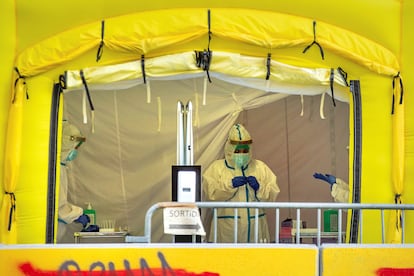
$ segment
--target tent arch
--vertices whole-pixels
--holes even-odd
[[[265,54],[282,49],[297,47],[304,48],[316,41],[325,49],[348,59],[376,73],[394,76],[400,71],[397,59],[389,50],[370,40],[351,32],[323,22],[317,22],[315,34],[313,26],[314,21],[308,18],[266,11],[241,9],[211,9],[179,9],[148,11],[106,19],[102,22],[96,22],[81,26],[56,35],[37,44],[27,49],[17,56],[16,66],[23,75],[29,77],[46,71],[80,56],[93,49],[98,49],[102,41],[105,48],[116,52],[133,53],[134,57],[126,57],[124,61],[134,59],[138,56],[145,55],[151,57],[180,52],[184,49],[189,50],[205,49],[208,45],[208,36],[212,36],[211,49],[220,51],[223,47],[227,48],[226,41],[233,41],[236,48],[229,51],[252,56],[256,56],[261,52]],[[224,43],[215,43],[215,38],[222,38]]]

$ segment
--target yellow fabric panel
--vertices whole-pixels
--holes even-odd
[[[234,248],[228,245],[221,247],[211,247],[201,245],[193,246],[189,245],[169,247],[162,246],[117,244],[119,245],[105,246],[81,245],[70,247],[45,246],[41,247],[29,246],[18,250],[14,247],[0,249],[0,258],[6,261],[0,262],[0,269],[7,275],[90,275],[153,275],[192,275],[196,276],[217,275],[223,276],[236,275],[289,275],[293,276],[312,275],[317,275],[318,267],[318,248],[313,245],[308,245],[285,247],[267,247],[262,246],[255,248],[242,247]],[[297,265],[298,259],[301,261],[301,265]]]
[[[405,102],[403,99],[402,91],[399,82],[399,78],[396,78],[395,90],[394,97],[395,102],[394,103],[393,128],[393,140],[392,138],[393,146],[393,181],[395,194],[399,195],[403,194],[404,189],[403,185],[404,181],[404,157],[405,149],[404,145],[405,131],[404,117],[405,113]]]
[[[399,82],[401,78],[395,78],[394,91],[394,99],[393,132],[392,142],[393,144],[392,169],[392,180],[395,196],[395,203],[399,204],[404,202],[402,196],[404,192],[404,188],[405,156],[404,157],[405,150],[405,146],[404,142],[405,138],[404,134],[405,134],[404,118],[405,104],[402,97],[402,88]],[[390,224],[393,227],[394,235],[390,240],[390,242],[399,243],[401,242],[401,222],[399,218],[401,217],[401,211],[396,211]]]
[[[178,45],[202,36],[207,33],[206,10],[181,9],[176,11],[172,10],[168,10],[150,11],[113,18],[105,21],[105,45],[114,50],[150,54],[170,45]]]
[[[10,92],[12,84],[12,70],[14,61],[16,41],[15,34],[16,29],[15,26],[16,22],[14,1],[10,0],[6,0],[2,2],[2,7],[0,10],[0,26],[7,26],[7,28],[0,28],[0,35],[2,38],[0,56],[3,66],[0,66],[0,90],[0,132],[5,133],[7,128],[8,112],[10,101]],[[0,206],[2,206],[4,199],[9,200],[8,197],[4,197],[4,181],[0,182]],[[4,179],[4,157],[0,158],[0,179]],[[0,150],[3,154],[5,150],[5,135],[0,135]],[[0,226],[0,244],[2,239],[1,238],[4,228],[3,226]],[[2,224],[3,218],[3,213],[1,213],[1,218],[0,224]]]
[[[49,161],[49,151],[51,96],[53,83],[50,79],[39,76],[27,80],[27,88],[29,86],[29,99],[24,98],[22,107],[23,113],[21,128],[21,162],[19,167],[16,193],[18,213],[16,213],[17,225],[17,243],[21,244],[28,243],[45,243],[47,205]]]
[[[107,1],[92,0],[87,2],[80,0],[73,0],[59,4],[59,10],[64,10],[66,15],[71,16],[64,16],[56,10],[56,3],[52,0],[39,0],[34,3],[23,0],[14,0],[18,12],[17,25],[17,34],[19,38],[18,53],[46,38],[77,26],[117,16],[139,12],[163,9],[192,8],[241,8],[251,10],[258,10],[277,11],[281,13],[296,15],[331,23],[343,28],[351,30],[378,43],[395,52],[399,49],[399,36],[397,32],[400,14],[399,9],[401,2],[407,6],[409,1],[383,0],[348,0],[345,5],[338,7],[338,3],[328,0],[309,1],[305,0],[281,1],[271,1],[267,0],[255,1],[244,0],[234,1],[211,0],[207,2],[199,1],[183,0],[178,2],[165,0],[147,1],[144,6],[141,2],[127,0]],[[33,28],[33,22],[36,22],[36,28]]]
[[[15,65],[23,76],[33,76],[52,69],[58,65],[69,61],[85,53],[90,49],[99,45],[100,39],[100,26],[97,24],[91,24],[64,32],[59,35],[49,38],[27,49],[18,57]]]
[[[104,50],[108,48],[115,51],[136,53],[139,58],[141,54],[156,56],[163,52],[163,48],[174,47],[174,52],[179,52],[186,43],[203,36],[205,41],[200,47],[206,48],[208,39],[207,9],[179,9],[177,10],[163,10],[138,13],[105,20]],[[305,47],[313,42],[313,20],[271,12],[238,9],[234,10],[226,9],[212,9],[211,14],[211,26],[212,36],[223,37],[227,40],[240,42],[238,48],[230,49],[231,52],[240,52],[244,44],[251,45],[268,50],[298,46]],[[18,56],[16,65],[23,75],[30,76],[44,72],[83,54],[89,50],[99,46],[101,33],[101,22],[96,22],[64,32],[35,45],[27,49]],[[369,69],[379,74],[396,75],[399,70],[399,65],[394,55],[387,49],[352,32],[324,23],[317,23],[316,40],[323,45],[325,51],[331,51]],[[249,55],[257,55],[256,51],[251,51]],[[217,45],[214,49],[220,51]]]
[[[414,253],[414,248],[410,245],[403,247],[397,245],[385,247],[380,245],[372,245],[362,247],[358,245],[348,245],[341,247],[331,244],[326,244],[321,251],[321,259],[320,263],[323,268],[323,275],[328,276],[368,275],[410,275],[412,272],[412,257]]]
[[[6,146],[4,158],[5,166],[5,171],[3,180],[5,193],[7,193],[2,203],[0,226],[0,241],[4,243],[11,244],[18,242],[16,238],[17,233],[16,229],[17,225],[16,215],[20,211],[16,205],[16,198],[18,198],[16,188],[21,176],[21,155],[23,110],[23,102],[25,98],[25,91],[26,87],[23,84],[23,80],[20,80],[17,84],[17,88],[13,97],[8,118],[9,120],[6,135]]]
[[[414,109],[412,108],[414,105],[414,96],[412,92],[414,88],[414,78],[409,76],[414,76],[414,52],[412,51],[414,43],[414,36],[411,34],[414,26],[414,1],[402,1],[401,23],[403,27],[400,34],[402,39],[401,46],[402,50],[401,61],[402,70],[407,76],[404,80],[405,125],[404,129],[405,133],[405,144],[404,159],[405,163],[404,182],[403,203],[408,204],[414,204],[414,183],[414,156]],[[405,220],[406,233],[414,233],[414,219]],[[414,243],[414,237],[406,237],[406,242]]]
[[[369,203],[394,203],[391,180],[392,168],[392,117],[391,113],[392,101],[392,88],[390,78],[378,76],[361,76],[362,105],[362,124],[363,128],[362,133],[362,186],[361,201]]]
[[[263,57],[249,57],[238,54],[219,52],[214,52],[214,58],[211,62],[209,69],[212,72],[238,77],[262,80],[263,84],[266,78],[267,70],[265,66],[267,60]],[[305,68],[288,65],[275,61],[270,60],[270,70],[269,81],[290,86],[308,85],[323,86],[328,86],[330,82],[331,69],[327,68]],[[195,52],[187,52],[178,54],[145,59],[145,73],[147,77],[167,77],[188,74],[204,73],[202,69],[195,64]],[[97,66],[83,69],[85,80],[90,84],[105,84],[125,80],[136,80],[142,78],[142,66],[141,61],[134,61],[125,63],[106,66]],[[65,72],[67,88],[83,87],[83,82],[79,70],[69,70]],[[335,85],[344,86],[336,88],[338,90],[346,91],[348,97],[348,89],[339,73],[335,72],[334,79]]]
[[[217,10],[213,9],[211,12],[212,20],[212,29],[213,35],[222,36],[229,39],[233,39],[244,43],[257,45],[263,48],[269,49],[285,48],[297,46],[301,46],[305,47],[314,41],[313,24],[313,20],[306,18],[273,12],[255,11],[256,12],[233,9],[231,11],[224,9]],[[392,75],[399,71],[398,61],[390,51],[373,42],[358,35],[337,27],[333,25],[315,21],[315,38],[325,51],[330,50],[334,53],[347,58],[370,69],[370,70],[380,74]]]
[[[392,135],[393,127],[392,123],[393,115],[391,115],[392,99],[392,79],[380,76],[371,75],[369,76],[361,76],[362,110],[362,160],[361,199],[361,203],[369,203],[390,204],[394,204],[394,194],[392,186]],[[363,243],[382,243],[381,228],[381,218],[379,212],[369,211],[362,211],[363,222],[362,239]],[[390,220],[392,213],[386,210],[384,222],[391,227],[386,232],[386,236],[388,236],[393,226]]]

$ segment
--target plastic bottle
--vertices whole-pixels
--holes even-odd
[[[324,211],[324,231],[327,232],[337,232],[338,230],[338,210],[329,209]]]
[[[96,225],[96,212],[92,207],[91,203],[87,203],[88,205],[86,210],[84,210],[84,213],[89,216],[90,220],[90,224],[92,225]]]

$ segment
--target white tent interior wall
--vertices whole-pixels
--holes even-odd
[[[64,95],[64,118],[80,128],[87,141],[81,148],[78,159],[71,163],[71,185],[69,189],[69,199],[75,204],[86,207],[85,202],[90,202],[97,211],[97,223],[102,225],[105,220],[116,219],[116,227],[127,227],[132,235],[143,235],[145,212],[153,203],[171,201],[171,166],[176,163],[176,107],[179,100],[186,102],[191,99],[194,107],[194,146],[195,164],[201,165],[203,171],[214,159],[223,158],[223,147],[229,129],[235,121],[245,124],[253,137],[253,151],[255,157],[268,163],[277,176],[281,191],[278,201],[316,202],[331,201],[329,186],[313,178],[313,173],[317,171],[333,173],[347,181],[348,175],[348,153],[347,148],[349,137],[348,104],[337,100],[337,106],[333,107],[331,98],[327,96],[322,103],[324,119],[320,115],[321,95],[305,96],[301,105],[301,96],[266,92],[253,88],[230,83],[228,78],[212,78],[212,82],[208,84],[206,97],[203,105],[203,87],[205,79],[203,75],[190,78],[176,77],[172,80],[151,81],[151,102],[147,102],[147,85],[110,85],[102,89],[90,89],[95,112],[95,121],[83,124],[82,100],[85,95],[83,90],[66,91]],[[171,236],[163,236],[161,211],[154,218],[155,232],[152,240],[167,242],[172,240]],[[308,222],[308,227],[316,227],[316,213],[303,211],[302,219]],[[67,231],[64,241],[73,243],[73,232]],[[296,213],[282,211],[281,218],[293,217]],[[269,212],[269,223],[274,230],[274,212]],[[316,87],[310,94],[319,94]]]

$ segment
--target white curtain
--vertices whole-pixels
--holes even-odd
[[[255,157],[264,161],[276,172],[281,191],[278,201],[331,201],[328,186],[313,179],[312,174],[316,171],[338,174],[347,180],[348,164],[346,148],[348,141],[348,104],[337,101],[334,109],[330,96],[326,98],[323,106],[326,119],[321,119],[319,111],[321,96],[304,96],[302,105],[300,96],[266,92],[212,77],[212,83],[207,83],[206,98],[203,106],[204,73],[190,78],[179,78],[172,80],[150,80],[150,102],[148,103],[148,88],[142,81],[96,86],[90,84],[90,94],[95,111],[94,120],[91,119],[89,105],[86,105],[88,123],[84,123],[83,101],[86,93],[83,89],[64,91],[64,118],[78,127],[86,138],[86,142],[79,149],[78,158],[70,164],[69,201],[82,207],[89,201],[96,210],[98,225],[107,219],[116,219],[116,227],[127,228],[132,235],[143,235],[145,213],[150,206],[158,202],[171,201],[171,167],[176,161],[176,107],[179,100],[185,103],[189,100],[193,102],[194,163],[201,166],[203,171],[214,160],[223,156],[222,148],[231,125],[237,122],[244,123],[253,137],[253,148]],[[154,215],[152,241],[170,242],[173,237],[163,234],[161,212]],[[73,233],[67,232],[67,241],[73,241]],[[282,213],[282,217],[293,215],[288,213]]]

